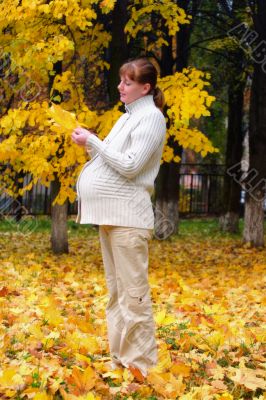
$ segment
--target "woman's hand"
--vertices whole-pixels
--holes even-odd
[[[82,128],[78,127],[80,128],[76,128],[72,133],[71,137],[73,141],[77,144],[81,146],[85,146],[86,145],[86,141],[89,136],[89,135],[93,134],[92,132],[86,129]]]

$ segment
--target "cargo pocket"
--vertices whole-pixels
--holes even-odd
[[[148,245],[148,241],[152,238],[152,235],[151,230],[145,229],[139,229],[132,233],[132,234],[129,239],[129,240],[133,246],[140,247],[144,246],[143,245],[147,246]]]
[[[147,296],[149,288],[149,286],[147,285],[141,285],[143,286],[135,287],[131,287],[127,289],[128,295],[128,306],[130,310],[135,311],[140,311],[147,302]]]

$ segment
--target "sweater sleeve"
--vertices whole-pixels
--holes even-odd
[[[108,147],[108,143],[105,143],[94,135],[90,135],[87,140],[87,145],[91,146],[99,152],[99,153],[109,165],[126,178],[134,178],[142,169],[149,160],[152,155],[157,149],[165,137],[166,129],[166,124],[165,119],[162,113],[158,112],[155,113],[151,113],[142,118],[139,124],[131,133],[131,147],[124,153],[117,151],[115,151]]]
[[[97,154],[97,150],[90,146],[87,146],[86,150],[90,157],[92,158]]]

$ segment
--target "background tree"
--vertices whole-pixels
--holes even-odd
[[[126,28],[132,36],[137,38],[143,46],[143,54],[150,55],[157,61],[159,70],[162,77],[174,75],[179,78],[183,69],[185,75],[187,71],[188,59],[187,61],[189,39],[193,24],[193,17],[196,13],[199,2],[195,0],[190,2],[163,2],[155,7],[153,2],[147,1],[138,8],[135,1],[132,10],[132,17]],[[178,232],[178,198],[179,190],[178,183],[182,146],[194,149],[197,141],[196,152],[202,152],[203,156],[216,150],[209,148],[207,143],[206,152],[201,148],[202,136],[197,129],[191,129],[191,119],[198,119],[202,115],[209,115],[198,104],[198,113],[193,99],[190,103],[192,112],[183,119],[175,112],[171,113],[172,101],[169,96],[164,111],[168,118],[168,131],[163,160],[168,161],[162,164],[156,181],[155,200],[155,226],[156,236],[163,238],[171,232]],[[191,11],[192,15],[187,16],[186,11]],[[175,87],[179,87],[177,80],[175,78]],[[195,84],[195,95],[199,87]],[[178,98],[175,97],[176,104],[180,104]],[[205,75],[195,74],[194,78]],[[212,103],[214,97],[208,97]],[[193,134],[195,140],[190,140]]]
[[[240,165],[243,153],[244,126],[243,122],[244,112],[244,96],[247,78],[248,76],[247,59],[243,50],[235,43],[233,38],[228,35],[233,19],[234,23],[242,18],[244,14],[245,8],[242,1],[233,0],[231,7],[227,6],[222,1],[222,4],[227,14],[220,17],[223,22],[222,27],[225,37],[212,42],[212,49],[217,48],[225,56],[223,62],[223,67],[227,72],[225,80],[228,96],[228,123],[225,156],[225,160],[226,172],[224,182],[223,203],[223,208],[220,219],[221,230],[233,233],[239,230],[241,186],[227,173],[234,165]]]
[[[54,180],[51,181],[51,223],[51,245],[53,250],[55,254],[65,253],[69,252],[68,251],[67,222],[68,200],[67,198],[63,204],[54,204],[54,201],[60,192],[60,181],[57,173],[56,172]],[[62,74],[62,61],[59,61],[54,64],[53,73],[49,78],[49,92],[50,94],[53,87],[53,83],[56,76]],[[61,98],[59,94],[54,90],[54,102],[57,96],[58,98],[57,104],[61,102]],[[60,158],[59,149],[56,157]]]
[[[252,244],[257,247],[264,246],[264,226],[263,228],[264,219],[263,202],[265,201],[266,189],[266,166],[265,162],[266,146],[266,44],[266,5],[264,1],[258,0],[248,1],[250,8],[254,29],[257,34],[256,40],[252,42],[252,51],[251,56],[254,62],[254,69],[251,90],[251,98],[249,120],[249,168],[245,182],[246,193],[245,214],[244,241]],[[250,31],[246,31],[246,35],[250,34]]]
[[[220,144],[222,159],[226,166],[225,183],[223,195],[223,213],[220,218],[220,225],[223,231],[238,232],[240,211],[240,197],[243,186],[238,178],[234,180],[230,171],[235,165],[239,173],[239,179],[244,173],[240,166],[243,151],[243,141],[245,132],[246,116],[243,109],[244,97],[248,100],[246,89],[250,90],[247,84],[247,77],[252,77],[253,63],[247,52],[249,42],[253,39],[254,32],[244,39],[246,28],[241,27],[241,23],[250,21],[247,3],[236,0],[232,2],[222,1],[215,3],[206,1],[202,3],[195,20],[195,42],[191,42],[192,54],[192,63],[198,67],[204,69],[203,64],[207,65],[212,77],[212,84],[217,100],[214,108],[225,103],[226,107],[220,107],[222,118],[227,118],[227,131],[224,150],[222,143],[216,142],[216,136],[212,137],[210,129],[208,133],[215,144]],[[236,41],[233,32],[235,30],[241,35]],[[215,118],[214,123],[216,128],[219,119]],[[204,121],[203,125],[210,124],[210,121]],[[214,159],[209,155],[208,160]],[[227,91],[227,99],[224,97]]]
[[[175,157],[168,163],[164,163],[161,167],[156,181],[155,224],[156,233],[157,237],[163,237],[165,233],[174,226],[174,233],[178,232],[179,212],[178,204],[179,200],[179,184],[180,164],[176,160],[181,160],[183,147],[177,141],[173,140],[173,137],[169,137],[168,141],[170,146],[173,150]],[[200,2],[198,0],[186,1],[178,1],[179,6],[187,13],[191,11],[192,20],[190,24],[183,24],[172,38],[169,34],[166,42],[162,47],[160,63],[162,76],[170,75],[176,71],[181,72],[188,67],[189,51],[189,44],[194,24],[194,19]],[[163,220],[160,215],[164,216]]]
[[[265,66],[266,62],[266,52],[265,48],[266,30],[265,26],[266,20],[266,6],[265,2],[258,0],[247,0],[245,3],[246,8],[242,7],[242,15],[245,14],[245,18],[246,24],[243,23],[239,24],[239,20],[233,19],[232,23],[234,26],[231,30],[240,48],[245,50],[253,69],[252,74],[252,79],[250,103],[249,116],[249,164],[247,173],[243,175],[243,170],[240,168],[232,173],[232,177],[245,189],[245,225],[243,235],[244,241],[250,243],[255,246],[264,246],[264,218],[263,203],[265,200],[265,189],[266,169],[264,160],[265,148],[266,144],[265,137],[265,125],[266,121],[265,117],[266,99],[265,97],[266,89]],[[223,6],[229,10],[229,2],[223,1]]]
[[[121,65],[125,62],[129,55],[129,49],[127,45],[127,37],[125,31],[125,27],[128,21],[128,10],[127,12],[128,0],[117,0],[115,4],[114,9],[112,13],[111,32],[111,39],[109,49],[109,53],[110,55],[108,60],[110,67],[108,77],[108,88],[109,98],[110,102],[115,104],[119,99],[119,93],[117,89],[117,86],[119,82],[119,76],[118,72]]]
[[[70,133],[73,128],[72,124],[83,124],[98,132],[100,138],[104,138],[121,114],[119,102],[108,109],[100,97],[102,84],[105,78],[104,71],[110,67],[106,60],[106,49],[110,46],[114,25],[109,23],[116,14],[115,2],[81,2],[72,0],[67,3],[59,1],[48,2],[16,3],[5,0],[0,5],[0,9],[2,17],[0,34],[4,48],[1,59],[4,66],[3,87],[4,92],[14,94],[14,101],[2,117],[0,123],[2,139],[0,146],[0,161],[11,166],[2,177],[7,193],[13,195],[21,195],[39,181],[48,187],[53,181],[54,188],[52,192],[53,204],[66,205],[67,200],[74,201],[76,196],[74,186],[81,167],[87,159],[86,151],[72,143]],[[191,148],[203,155],[216,150],[205,136],[197,129],[191,128],[190,121],[210,114],[209,108],[214,99],[204,88],[209,84],[208,75],[194,69],[186,69],[182,72],[175,72],[159,79],[159,86],[165,91],[168,129],[167,138],[162,161],[168,163],[172,161],[177,162],[180,158],[174,153],[173,142]],[[133,44],[134,53],[138,47],[139,55],[147,55],[160,62],[162,44],[166,44],[169,37],[173,40],[181,25],[190,23],[185,11],[173,1],[163,1],[155,5],[150,1],[134,1],[128,5],[128,20],[124,30],[127,36],[127,44]],[[66,114],[61,115],[62,124],[56,124],[51,117],[50,108],[51,102],[60,102],[59,115],[63,109],[75,113],[76,121],[70,116]],[[31,175],[29,183],[21,189],[16,188],[15,175],[21,172]],[[54,252],[67,251],[67,242],[65,233],[56,246],[52,240]],[[17,75],[17,86],[10,87],[9,74]],[[60,220],[62,233],[66,231],[66,212]],[[158,31],[154,32],[152,23],[157,20]],[[60,65],[60,71],[54,68]]]
[[[76,112],[89,122],[94,112],[88,112],[84,90],[84,78],[90,79],[92,87],[100,86],[100,72],[105,66],[104,60],[96,55],[101,55],[110,37],[103,29],[102,23],[92,23],[97,17],[96,11],[87,5],[76,1],[65,2],[37,2],[33,4],[7,1],[1,3],[3,51],[2,55],[3,89],[5,93],[13,92],[13,104],[1,121],[4,135],[8,138],[2,142],[2,161],[8,161],[11,166],[3,178],[9,194],[22,195],[25,190],[30,190],[33,184],[39,180],[46,185],[52,184],[51,190],[52,204],[52,249],[58,253],[67,251],[67,199],[74,200],[75,194],[73,187],[78,167],[87,160],[83,151],[73,147],[69,136],[59,127],[52,126],[47,112],[50,100],[61,103],[63,107]],[[30,173],[32,178],[29,184],[23,189],[18,188],[14,177],[23,171]],[[16,85],[10,85],[10,76],[17,76]],[[90,76],[85,75],[84,64],[90,71]],[[6,149],[13,150],[13,157]]]

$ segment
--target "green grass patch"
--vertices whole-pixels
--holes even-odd
[[[233,234],[225,232],[222,232],[219,226],[219,217],[214,218],[210,218],[202,217],[204,218],[182,219],[180,220],[179,229],[179,236],[186,236],[190,235],[194,236],[207,237],[219,236],[226,237],[234,237],[236,238],[241,237],[244,227],[244,223],[243,219],[240,219],[239,224],[239,232]]]
[[[48,216],[37,216],[35,217],[33,216],[29,218],[31,219],[27,219],[27,225],[24,219],[20,222],[16,222],[14,218],[10,217],[5,217],[0,220],[0,232],[19,232],[23,233],[27,228],[33,232],[39,233],[42,232],[51,232],[51,218]],[[80,224],[76,223],[74,217],[69,217],[68,222],[68,231],[69,235],[79,235],[83,236],[88,235],[97,235],[98,229],[95,225],[87,224]]]
[[[191,236],[203,238],[210,238],[225,237],[238,239],[242,237],[244,222],[242,217],[239,223],[239,232],[234,234],[227,233],[220,230],[218,217],[214,217],[210,218],[206,217],[196,217],[198,218],[180,219],[179,226],[179,233],[173,237],[184,238]],[[75,222],[75,216],[68,217],[68,232],[69,236],[79,236],[98,235],[98,228],[96,225],[86,224],[79,224]],[[35,216],[37,217],[32,217],[30,227],[33,232],[51,232],[51,218],[48,216]],[[23,229],[27,229],[22,226],[25,221],[18,223],[11,217],[3,217],[0,221],[0,232],[19,232],[23,233]],[[265,222],[265,232],[266,230],[266,220]]]

